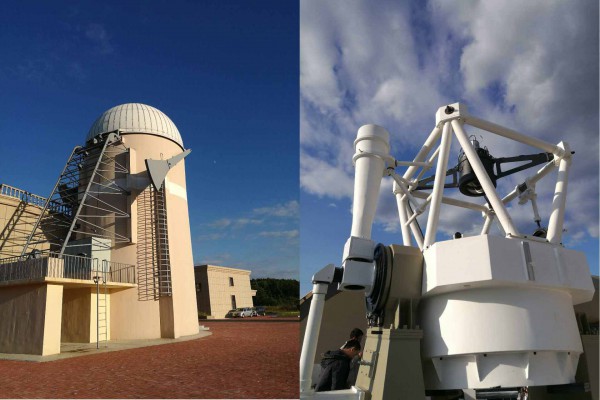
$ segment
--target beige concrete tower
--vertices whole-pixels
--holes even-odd
[[[112,293],[110,300],[110,339],[136,339],[165,337],[172,338],[198,333],[198,326],[192,252],[186,189],[185,165],[180,155],[178,162],[169,160],[185,152],[179,131],[174,124],[164,113],[150,106],[135,103],[116,106],[103,113],[93,124],[86,139],[88,143],[101,135],[116,131],[121,136],[123,145],[128,149],[127,162],[129,174],[124,182],[116,182],[127,189],[127,210],[130,216],[129,220],[114,223],[114,230],[121,235],[129,237],[130,242],[116,244],[111,248],[110,261],[136,265],[137,290],[125,290]],[[167,173],[161,187],[154,188],[147,170],[148,160],[163,160]]]

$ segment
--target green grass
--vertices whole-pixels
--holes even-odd
[[[299,315],[299,311],[297,310],[295,311],[279,311],[277,312],[278,316],[283,317],[298,317]]]

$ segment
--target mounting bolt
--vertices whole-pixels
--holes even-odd
[[[455,108],[449,105],[445,108],[445,114],[452,114],[455,110]]]

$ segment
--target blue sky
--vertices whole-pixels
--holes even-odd
[[[552,143],[566,140],[576,152],[570,176],[567,212],[563,239],[566,246],[585,252],[592,272],[598,275],[598,75],[598,3],[593,1],[572,2],[547,0],[489,2],[474,0],[455,2],[439,0],[389,1],[330,0],[325,2],[307,0],[300,3],[300,112],[301,296],[309,291],[312,274],[330,262],[340,265],[344,244],[350,233],[354,169],[352,165],[353,143],[360,125],[374,123],[386,127],[391,135],[392,154],[399,160],[412,160],[434,126],[437,107],[458,101],[467,104],[472,114]],[[388,244],[401,242],[396,206],[391,191],[391,182],[387,178],[383,184],[372,237],[374,241]],[[474,232],[481,229],[480,217],[443,208],[438,240],[448,239],[453,231]],[[535,149],[474,131],[466,132],[484,136],[483,143],[496,158],[540,152]],[[550,175],[536,186],[542,223],[547,225],[556,174]],[[515,204],[510,211],[522,233],[535,230],[530,207]],[[516,174],[499,181],[499,192],[506,194],[527,175]],[[454,164],[459,149],[454,142],[450,160]]]
[[[81,3],[72,1],[34,2],[6,1],[0,16],[0,47],[3,53],[0,68],[0,133],[3,155],[0,159],[0,181],[44,196],[49,194],[72,148],[83,142],[92,123],[104,111],[118,104],[137,102],[157,107],[172,119],[181,133],[185,147],[194,150],[186,160],[190,214],[195,262],[251,269],[254,277],[296,278],[298,274],[299,187],[298,130],[299,23],[298,3],[294,1],[213,1],[132,2],[110,1]]]

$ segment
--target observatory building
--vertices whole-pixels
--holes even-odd
[[[164,113],[150,106],[135,103],[120,105],[107,110],[92,124],[83,146],[75,146],[50,194],[45,198],[3,184],[0,193],[0,353],[16,353],[46,355],[59,353],[61,342],[85,343],[118,340],[173,338],[195,334],[199,332],[194,284],[194,274],[187,200],[184,158],[191,150],[185,150],[178,128]]]

